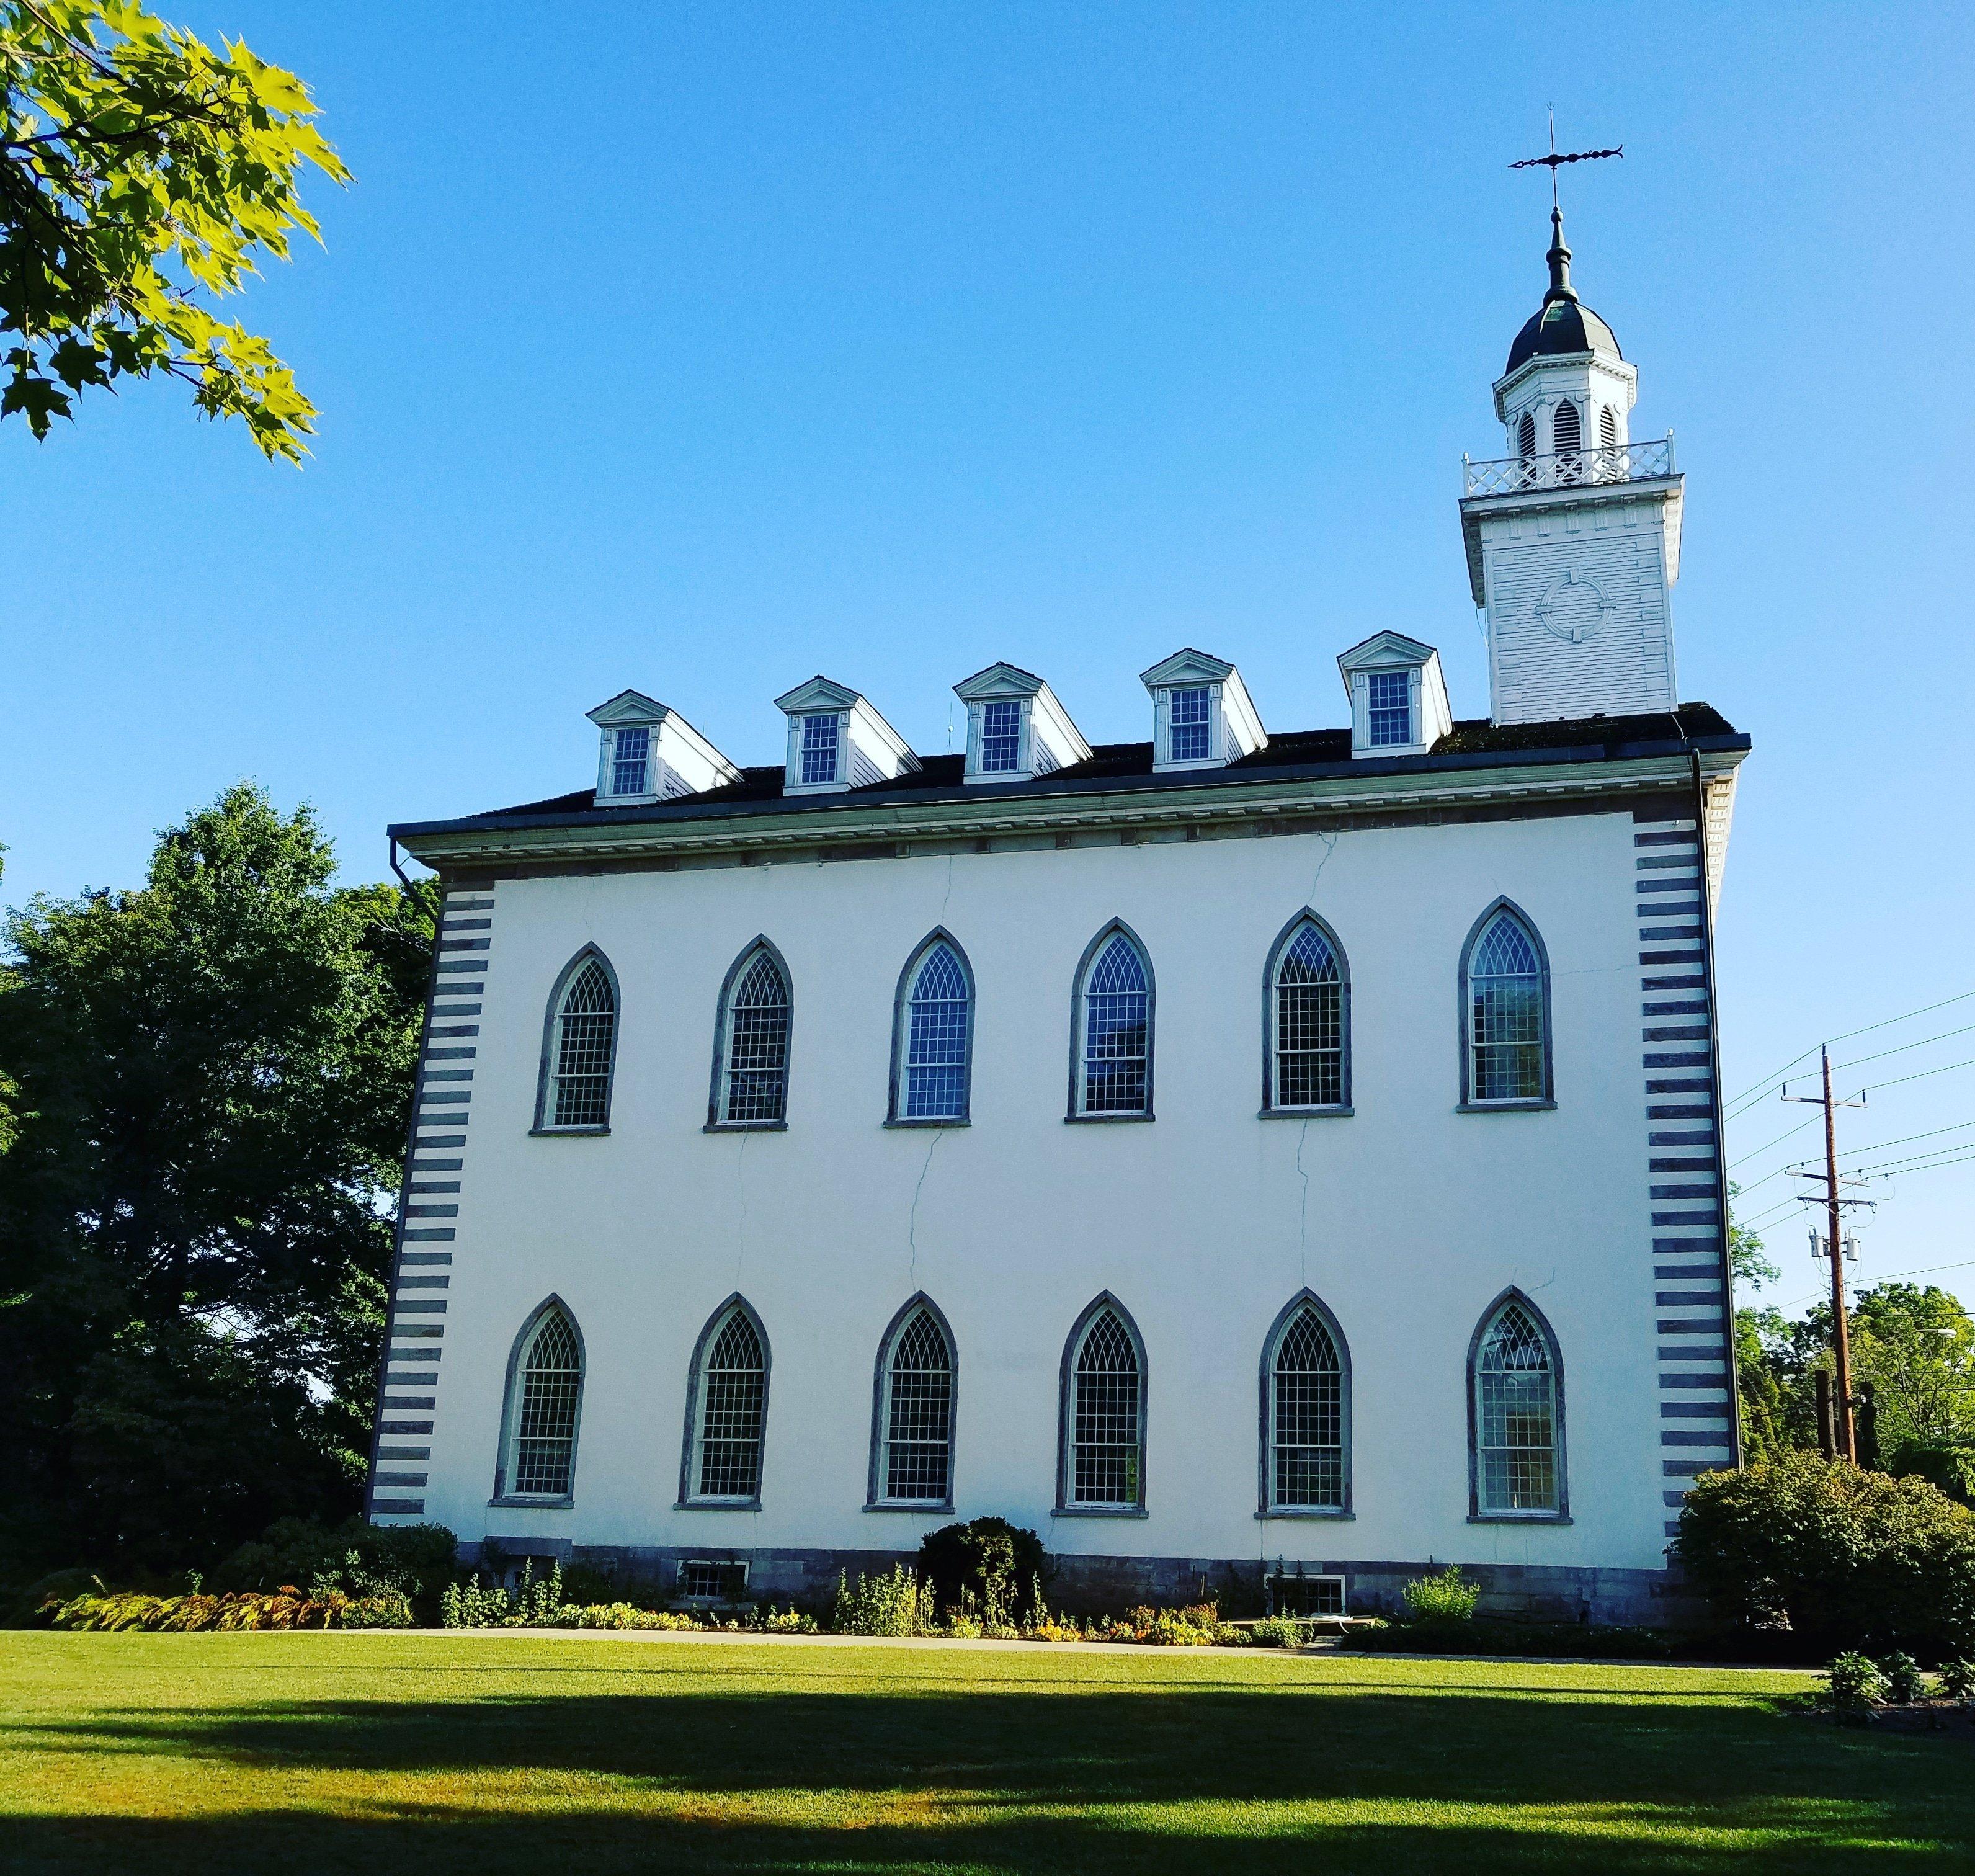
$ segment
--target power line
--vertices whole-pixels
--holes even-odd
[[[1739,1108],[1746,1100],[1764,1092],[1790,1070],[1815,1053],[1818,1047],[1893,1025],[1975,997],[1975,989],[1898,1016],[1826,1038],[1824,1043],[1812,1045],[1770,1076],[1729,1100],[1728,1108]]]
[[[1975,1065],[1975,1058],[1970,1058],[1963,1061],[1917,1073],[1912,1075],[1892,1079],[1878,1083],[1866,1085],[1861,1092],[1869,1092],[1893,1086],[1901,1085],[1914,1079],[1927,1078],[1934,1075]],[[1750,1159],[1757,1157],[1802,1131],[1806,1127],[1815,1124],[1814,1119],[1806,1121],[1776,1137],[1763,1146],[1752,1150],[1729,1164],[1727,1170],[1732,1171],[1737,1166],[1746,1164]],[[1916,1135],[1909,1138],[1925,1137]]]
[[[1900,1136],[1886,1142],[1874,1143],[1858,1149],[1861,1153],[1881,1151],[1887,1148],[1922,1138],[1936,1137],[1946,1133],[1964,1131],[1975,1125],[1975,1119],[1907,1136]],[[1757,1190],[1771,1180],[1784,1175],[1788,1169],[1779,1167],[1739,1190],[1738,1197]],[[1969,1143],[1957,1143],[1956,1148],[1939,1149],[1942,1152],[1957,1150],[1960,1146]],[[1767,1149],[1758,1148],[1751,1155],[1743,1156],[1745,1159]],[[1743,1163],[1739,1160],[1731,1163],[1729,1170],[1732,1171],[1734,1165]],[[1769,1144],[1773,1146],[1787,1135]],[[1854,1166],[1846,1170],[1855,1171],[1862,1169]],[[1806,1122],[1802,1125],[1812,1125],[1812,1122]],[[1793,1132],[1802,1131],[1800,1126]]]
[[[1905,1052],[1975,1030],[1975,1025],[1969,1025],[1920,1040],[1833,1066],[1842,1069],[1859,1065],[1894,1054]]]
[[[1904,1277],[1975,1267],[1975,1259],[1936,1267],[1929,1267],[1883,1274],[1874,1280],[1875,1284],[1897,1280]],[[1787,1304],[1777,1306],[1784,1309],[1795,1309],[1806,1303],[1821,1300],[1821,1293],[1813,1293]]]

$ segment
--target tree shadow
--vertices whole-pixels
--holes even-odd
[[[1079,1681],[1047,1693],[1027,1684],[916,1679],[917,1687],[881,1694],[820,1665],[743,1690],[682,1674],[675,1691],[642,1692],[564,1691],[499,1667],[499,1690],[458,1700],[313,1700],[173,1711],[102,1710],[79,1718],[0,1720],[0,1743],[94,1756],[107,1789],[133,1790],[127,1754],[189,1761],[169,1776],[194,1785],[265,1773],[281,1808],[176,1817],[87,1815],[8,1819],[2,1865],[21,1871],[231,1870],[471,1871],[481,1876],[579,1858],[584,1876],[619,1870],[1214,1871],[1280,1876],[1286,1855],[1329,1871],[1596,1871],[1602,1876],[1729,1867],[1837,1876],[1902,1852],[1975,1867],[1975,1768],[1965,1743],[1854,1736],[1742,1704],[1637,1703],[1544,1687],[1541,1700],[1479,1691],[1347,1692],[1334,1682],[1164,1683],[1154,1690]],[[324,1810],[309,1809],[311,1780],[328,1778]]]

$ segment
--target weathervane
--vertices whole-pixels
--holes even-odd
[[[1547,167],[1552,176],[1553,211],[1559,207],[1556,173],[1562,165],[1586,160],[1623,157],[1623,146],[1571,153],[1559,153],[1556,148],[1554,110],[1553,106],[1549,111],[1550,149],[1548,154],[1511,163],[1512,169],[1538,166]]]

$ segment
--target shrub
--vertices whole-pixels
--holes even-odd
[[[772,1605],[751,1625],[767,1633],[813,1635],[819,1632],[820,1625],[815,1615],[792,1607],[786,1611],[777,1612]]]
[[[898,1564],[887,1574],[874,1577],[859,1575],[853,1586],[842,1572],[835,1601],[832,1625],[837,1632],[867,1635],[922,1635],[932,1632],[936,1621],[934,1595],[916,1573]]]
[[[680,1631],[697,1629],[701,1625],[691,1615],[661,1610],[649,1610],[627,1602],[585,1605],[564,1603],[556,1608],[547,1621],[536,1625],[566,1628],[619,1631]],[[511,1626],[527,1625],[518,1616],[511,1619]]]
[[[1474,1618],[1480,1595],[1479,1587],[1463,1579],[1457,1566],[1450,1566],[1440,1572],[1415,1579],[1405,1585],[1402,1593],[1412,1619],[1467,1621]]]
[[[1888,1700],[1903,1705],[1921,1701],[1927,1697],[1926,1678],[1911,1655],[1897,1651],[1884,1655],[1879,1664],[1885,1679]]]
[[[1828,1687],[1828,1704],[1841,1713],[1860,1715],[1884,1702],[1888,1691],[1887,1679],[1877,1663],[1862,1654],[1850,1651],[1836,1656],[1829,1663],[1823,1675]]]
[[[1975,1661],[1960,1659],[1944,1663],[1938,1673],[1942,1694],[1947,1698],[1965,1702],[1975,1702]]]
[[[984,1516],[932,1531],[922,1539],[917,1566],[921,1580],[928,1586],[938,1615],[948,1615],[971,1595],[985,1634],[1014,1635],[1021,1623],[1034,1624],[1043,1605],[1043,1585],[1052,1572],[1049,1556],[1038,1534],[998,1517]]]
[[[307,1595],[291,1585],[270,1594],[235,1592],[216,1596],[201,1593],[164,1597],[141,1592],[84,1595],[53,1606],[46,1612],[51,1626],[58,1629],[85,1631],[196,1632],[212,1631],[276,1631],[338,1627],[351,1605],[351,1598],[336,1591],[323,1596]]]
[[[1244,1631],[1257,1645],[1289,1648],[1302,1648],[1305,1638],[1303,1625],[1292,1617],[1277,1616],[1256,1621]]]
[[[1157,1609],[1145,1605],[1130,1609],[1122,1618],[1100,1618],[1091,1625],[1087,1640],[1134,1642],[1162,1645],[1197,1646],[1213,1644],[1221,1639],[1223,1631],[1215,1605],[1201,1604],[1185,1607]]]
[[[1808,1640],[1850,1648],[1880,1636],[1962,1654],[1975,1648],[1975,1514],[1917,1476],[1895,1479],[1810,1453],[1789,1452],[1736,1471],[1704,1474],[1686,1497],[1674,1550],[1689,1579],[1724,1614],[1737,1621],[1788,1628]]]
[[[416,1619],[410,1598],[401,1590],[385,1588],[352,1600],[340,1612],[338,1626],[345,1628],[399,1628],[412,1627]]]
[[[271,1525],[259,1541],[241,1546],[215,1571],[214,1584],[219,1589],[269,1592],[284,1584],[322,1584],[362,1595],[378,1589],[397,1589],[432,1612],[437,1595],[456,1569],[457,1539],[451,1531],[436,1524],[378,1527],[354,1517],[334,1528],[313,1520],[288,1518]]]

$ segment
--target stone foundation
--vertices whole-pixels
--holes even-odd
[[[504,1578],[527,1558],[584,1567],[620,1582],[676,1589],[682,1562],[745,1564],[749,1600],[826,1605],[834,1595],[840,1573],[876,1575],[915,1560],[916,1551],[577,1546],[564,1539],[492,1537],[460,1546],[462,1562],[484,1562]],[[1481,1563],[1461,1565],[1464,1576],[1481,1586],[1480,1614],[1533,1620],[1658,1628],[1689,1628],[1704,1619],[1704,1611],[1673,1571]],[[1063,1554],[1053,1556],[1055,1574],[1047,1592],[1052,1606],[1081,1617],[1116,1613],[1136,1605],[1174,1605],[1212,1600],[1230,1619],[1264,1612],[1266,1579],[1276,1568],[1260,1560]],[[1309,1561],[1287,1566],[1287,1575],[1342,1576],[1347,1612],[1355,1615],[1391,1614],[1402,1607],[1401,1592],[1406,1582],[1444,1567],[1444,1561]]]

